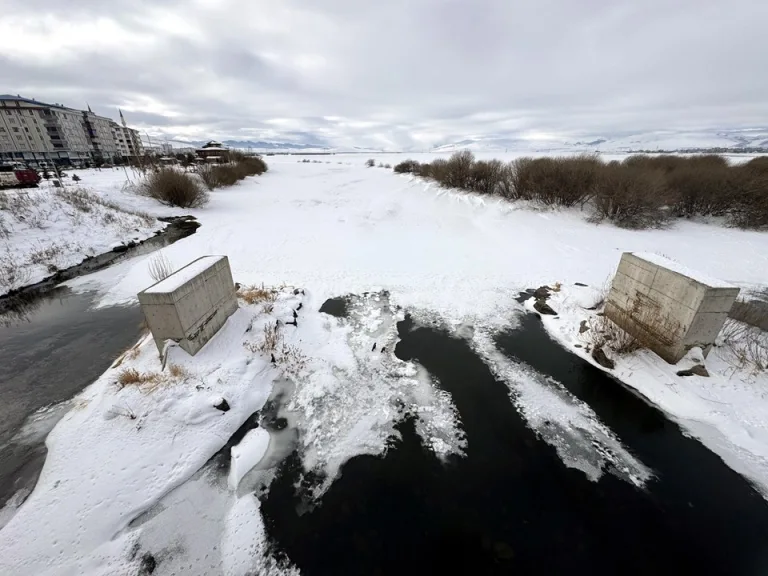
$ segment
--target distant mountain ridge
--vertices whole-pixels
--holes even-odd
[[[661,131],[613,136],[605,136],[579,140],[557,139],[533,139],[490,136],[481,136],[465,139],[433,148],[432,152],[449,152],[466,149],[479,152],[504,151],[560,152],[575,151],[624,152],[649,151],[735,150],[744,149],[768,151],[768,128],[752,128],[748,129],[734,129],[687,131]]]

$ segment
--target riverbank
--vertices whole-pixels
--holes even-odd
[[[98,255],[138,243],[161,231],[166,225],[151,214],[119,206],[71,181],[61,188],[45,186],[38,189],[5,190],[0,192],[0,296],[42,281]]]

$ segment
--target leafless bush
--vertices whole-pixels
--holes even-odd
[[[514,161],[512,178],[516,197],[521,199],[532,200],[547,206],[572,206],[584,203],[592,194],[599,170],[604,166],[596,156],[585,155],[569,158],[521,158]]]
[[[151,258],[148,267],[149,273],[152,279],[158,282],[165,279],[173,273],[173,265],[163,252],[159,252]]]
[[[376,166],[376,162],[375,159],[368,159],[365,164],[368,167],[374,167]]]
[[[720,334],[720,339],[726,351],[725,357],[735,368],[747,369],[754,373],[768,370],[768,332],[756,326],[750,325],[732,318],[727,318]]]
[[[392,168],[391,164],[388,163],[383,165],[383,167],[386,169],[390,169]]]
[[[592,214],[591,219],[598,222],[606,218],[620,227],[640,229],[662,226],[669,218],[669,214],[665,207],[667,203],[667,190],[662,172],[655,169],[649,170],[630,165],[620,164],[603,165],[593,184]]]
[[[668,346],[672,345],[681,328],[680,324],[670,316],[662,313],[658,308],[635,302],[630,311],[613,310],[611,319],[604,315],[595,317],[589,321],[590,329],[585,334],[593,349],[606,346],[618,354],[628,354],[640,349],[651,349],[657,345]],[[632,334],[624,327],[632,327]]]
[[[412,160],[406,160],[400,163],[399,163],[394,166],[394,173],[413,173],[417,172],[420,165],[419,162]]]
[[[484,194],[489,195],[498,193],[501,182],[504,175],[505,164],[498,160],[492,160],[490,161],[477,161],[471,166],[470,173],[470,180],[469,185],[470,189],[480,194]]]
[[[282,333],[277,322],[273,323],[269,323],[264,325],[263,332],[263,341],[258,346],[258,350],[265,353],[272,353],[276,351],[278,347],[282,342]]]
[[[226,164],[202,165],[198,170],[198,174],[205,184],[208,189],[212,190],[219,187],[231,186],[249,176],[260,175],[266,172],[269,169],[263,159],[257,156],[247,156],[241,155],[235,157],[235,161]]]
[[[159,201],[164,204],[186,208],[196,208],[204,205],[209,201],[208,193],[194,177],[170,168],[160,168],[147,176],[142,188],[144,194]]]
[[[438,180],[441,184],[449,188],[470,189],[470,185],[472,176],[472,169],[474,162],[474,156],[471,151],[464,150],[453,154],[446,163],[445,168],[445,173],[443,179]]]

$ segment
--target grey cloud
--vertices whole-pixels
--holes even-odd
[[[170,136],[194,132],[221,138],[317,139],[339,145],[422,146],[421,134],[434,143],[481,134],[511,137],[529,131],[588,136],[656,129],[761,125],[768,116],[768,80],[762,72],[764,22],[768,21],[768,4],[760,0],[736,0],[727,5],[715,0],[648,0],[636,2],[548,0],[518,4],[505,0],[395,0],[373,3],[350,0],[293,0],[249,3],[221,0],[216,8],[194,2],[133,0],[118,5],[94,0],[55,3],[39,0],[6,0],[0,26],[8,13],[31,22],[53,13],[62,24],[110,18],[129,33],[152,39],[151,47],[116,49],[107,54],[90,47],[87,40],[59,54],[54,34],[47,59],[0,43],[0,90],[81,106],[85,101],[106,111],[133,103],[132,120],[153,134]]]

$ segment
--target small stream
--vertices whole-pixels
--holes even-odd
[[[45,459],[44,438],[68,408],[66,402],[101,375],[119,354],[139,339],[143,317],[138,305],[91,309],[95,294],[77,293],[56,283],[96,271],[129,258],[148,254],[194,233],[199,224],[187,217],[173,220],[163,232],[141,243],[86,260],[81,264],[60,272],[56,276],[0,299],[0,507],[17,492],[34,486]]]

